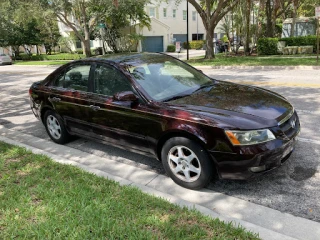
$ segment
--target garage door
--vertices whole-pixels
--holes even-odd
[[[148,37],[144,37],[142,41],[142,51],[145,52],[163,52],[163,36],[150,36]]]
[[[176,42],[181,42],[182,43],[187,41],[187,35],[185,34],[173,34],[173,38],[177,39],[176,40]]]

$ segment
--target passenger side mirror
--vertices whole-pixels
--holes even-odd
[[[139,99],[138,96],[137,96],[131,91],[122,91],[124,92],[119,92],[114,95],[113,98],[114,100],[119,101],[129,101],[133,102],[138,100]]]

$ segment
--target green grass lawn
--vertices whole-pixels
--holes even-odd
[[[264,56],[236,56],[230,55],[226,56],[223,54],[217,54],[215,59],[211,60],[205,60],[201,57],[193,58],[185,62],[198,67],[202,65],[207,66],[314,66],[319,65],[316,60],[315,55],[300,55],[290,56],[286,55]],[[32,61],[20,61],[22,60],[13,62],[16,65],[62,65],[72,60],[54,60]],[[74,57],[76,60],[80,57],[85,57],[82,55],[74,54],[57,54],[55,55],[48,55],[47,57],[55,58],[59,58],[60,55],[65,59]]]
[[[14,65],[62,65],[71,61],[68,60],[61,60],[57,61],[51,60],[53,61],[48,60],[46,61],[16,61],[15,60]]]
[[[85,172],[76,167],[55,163],[46,156],[33,154],[25,149],[0,142],[0,239],[146,239],[259,239],[257,236],[240,228],[236,228],[231,225],[202,215],[194,210],[179,207],[159,198],[148,195],[135,188],[127,186],[121,186],[117,183]]]
[[[222,54],[218,54],[215,59],[211,60],[204,60],[203,57],[191,59],[186,62],[192,65],[197,66],[203,65],[206,66],[317,66],[317,61],[315,56],[297,56],[290,58],[283,56],[226,56]],[[320,62],[319,65],[320,67]]]

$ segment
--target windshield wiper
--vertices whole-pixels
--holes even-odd
[[[198,89],[196,89],[193,93],[200,91],[198,90],[200,90],[210,87],[211,87],[215,85],[212,83],[208,84],[201,85]]]
[[[162,101],[165,102],[171,101],[185,97],[191,95],[189,94],[186,94],[182,95],[177,95],[164,100]]]

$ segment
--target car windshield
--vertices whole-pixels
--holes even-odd
[[[137,82],[144,90],[147,93],[148,97],[156,101],[167,101],[188,95],[205,86],[212,84],[212,80],[199,71],[188,65],[174,58],[164,55],[149,54],[151,55],[141,56],[138,60],[130,62],[127,66],[129,71],[134,77]]]

